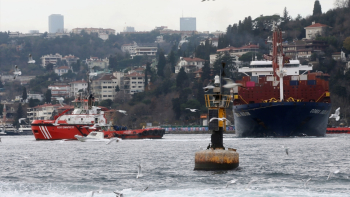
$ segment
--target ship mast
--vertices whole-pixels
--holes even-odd
[[[273,27],[273,31],[272,46],[273,44],[272,58],[273,72],[275,77],[279,78],[280,88],[280,101],[284,101],[283,81],[283,77],[287,75],[286,71],[284,70],[283,69],[284,63],[289,63],[289,58],[287,57],[283,54],[282,37],[282,32],[275,24]]]

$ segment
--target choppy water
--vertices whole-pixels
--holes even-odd
[[[149,189],[138,196],[150,197],[167,196],[173,197],[184,196],[231,196],[350,196],[350,135],[329,135],[323,138],[237,138],[233,135],[225,135],[224,142],[226,147],[236,148],[240,156],[240,170],[217,172],[194,171],[194,155],[200,146],[206,147],[210,141],[210,134],[201,135],[166,135],[160,140],[126,140],[108,145],[103,142],[53,141],[35,141],[33,136],[3,137],[0,146],[0,197],[41,197],[86,196],[88,191],[102,189],[104,193],[93,195],[97,197],[114,197],[113,190],[123,191],[125,197],[135,196],[148,185]],[[138,162],[143,166],[143,177],[136,179],[137,167]],[[335,174],[327,181],[328,173],[339,169],[339,173]],[[225,188],[227,182],[234,179],[238,179],[236,183]],[[288,156],[282,146],[290,147]],[[305,187],[303,181],[312,178]]]

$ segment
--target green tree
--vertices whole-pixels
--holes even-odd
[[[112,105],[113,101],[111,99],[107,99],[105,100],[101,100],[103,101],[99,102],[99,105],[105,107],[110,107]]]
[[[1,80],[0,81],[0,88],[3,88],[4,86]]]
[[[119,85],[117,85],[115,89],[116,92],[119,92],[120,90]]]
[[[45,97],[45,102],[47,103],[51,103],[51,98],[52,96],[51,91],[49,88],[46,92]]]
[[[173,50],[172,49],[168,56],[168,60],[171,65],[171,69],[172,73],[175,73],[176,59],[176,58],[175,54]]]
[[[184,67],[182,67],[179,72],[176,79],[176,87],[181,88],[182,88],[182,86],[184,83],[188,78],[188,77],[185,71],[184,72]]]
[[[55,66],[51,63],[50,62],[47,66],[46,64],[46,70],[48,71],[52,71],[53,70],[53,66]]]
[[[30,98],[28,103],[29,107],[34,107],[35,106],[35,102],[33,98]]]
[[[343,46],[346,50],[350,51],[350,37],[348,37],[344,40],[343,45]]]
[[[201,80],[203,81],[208,80],[210,80],[210,75],[211,71],[210,69],[210,65],[209,61],[205,61],[204,66],[202,68]]]
[[[321,5],[319,1],[320,0],[316,0],[314,4],[313,15],[314,16],[321,15],[322,13]]]
[[[157,69],[158,69],[157,71],[157,75],[160,76],[164,76],[164,69],[166,65],[166,59],[162,50],[161,52],[160,50],[159,55]]]
[[[22,96],[23,101],[27,99],[27,91],[25,87],[23,87],[23,91]]]
[[[22,105],[23,104],[19,103],[16,115],[15,114],[15,119],[13,124],[18,127],[19,123],[18,120],[23,117],[23,112]]]

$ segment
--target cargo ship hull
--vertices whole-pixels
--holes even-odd
[[[238,105],[234,106],[233,109],[234,119],[237,137],[279,137],[302,136],[316,136],[318,137],[325,136],[329,116],[331,107],[331,103],[303,102],[274,102],[270,103],[261,103]]]

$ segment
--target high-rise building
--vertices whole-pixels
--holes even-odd
[[[59,14],[53,14],[49,16],[49,33],[64,33],[64,16]]]
[[[196,31],[196,18],[194,17],[181,17],[180,20],[180,31]]]
[[[135,32],[135,31],[134,27],[129,26],[125,26],[127,27],[124,27],[124,32]]]

